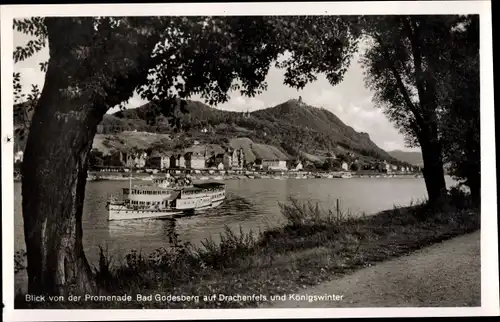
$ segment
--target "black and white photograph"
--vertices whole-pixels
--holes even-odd
[[[10,321],[218,318],[499,315],[498,254],[491,9],[490,1],[369,2],[56,5],[1,6],[2,96],[2,204],[4,312]]]

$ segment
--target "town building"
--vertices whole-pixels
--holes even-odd
[[[304,167],[303,166],[302,162],[299,160],[291,160],[289,164],[289,170],[292,171],[302,171]]]
[[[185,156],[179,153],[175,153],[170,156],[170,168],[186,168],[186,162],[184,157]]]
[[[136,153],[124,153],[125,157],[124,156],[125,161],[125,165],[129,168],[143,168],[145,167],[148,156],[146,152],[138,152]]]
[[[229,149],[223,154],[223,161],[224,169],[231,169],[232,165],[232,151],[233,150]]]
[[[287,160],[274,159],[270,160],[263,159],[258,162],[262,165],[262,169],[269,170],[288,170],[287,165]]]
[[[347,171],[349,170],[349,165],[348,163],[344,161],[344,162],[341,163],[341,166],[342,170]]]
[[[205,169],[206,167],[206,156],[204,153],[198,152],[186,152],[184,155],[185,163],[185,167],[189,169]]]
[[[171,152],[163,152],[153,151],[149,157],[147,162],[148,166],[154,169],[158,169],[162,170],[169,169],[170,165],[171,157],[174,154]]]
[[[232,150],[231,163],[231,169],[242,169],[246,167],[246,163],[245,154],[242,148],[240,148]]]
[[[218,152],[213,151],[209,156],[206,163],[208,168],[216,168],[220,170],[227,169],[229,168],[229,154],[222,150],[223,151],[216,151]]]

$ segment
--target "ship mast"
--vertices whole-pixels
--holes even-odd
[[[130,172],[129,177],[129,195],[131,194],[131,190],[132,184],[131,180],[132,176],[132,168],[129,163],[129,174]]]

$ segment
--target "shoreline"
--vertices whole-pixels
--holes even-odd
[[[396,179],[401,178],[412,178],[419,179],[423,178],[422,173],[359,173],[347,171],[339,171],[326,173],[324,172],[308,172],[276,171],[275,173],[254,171],[233,171],[213,170],[205,171],[195,170],[202,173],[191,173],[186,175],[196,181],[214,181],[260,179],[274,179],[278,180],[293,179],[299,180],[304,179],[340,179],[363,178],[384,179],[392,178]],[[134,173],[131,175],[127,172],[95,171],[88,171],[87,181],[129,181],[131,176],[133,181],[150,181],[162,178],[168,173],[165,172],[156,172],[158,173],[144,172]],[[172,175],[183,175],[182,170],[174,170]],[[21,176],[14,176],[14,182],[21,182]]]
[[[303,179],[340,179],[363,178],[422,178],[422,176],[418,174],[359,174],[347,172],[340,172],[327,174],[319,173],[309,173],[293,172],[270,174],[268,173],[264,174],[256,172],[243,172],[241,173],[233,173],[229,174],[225,173],[201,174],[188,174],[188,176],[194,180],[203,181],[247,180],[248,179],[274,179],[279,180],[290,179],[294,179],[298,180]],[[150,173],[136,173],[131,176],[126,173],[112,173],[90,172],[86,181],[128,181],[132,176],[132,180],[137,180],[150,181],[157,178],[161,178],[167,173],[148,174]],[[177,176],[181,174],[173,174]]]

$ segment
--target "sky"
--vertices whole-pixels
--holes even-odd
[[[419,149],[405,147],[403,137],[382,112],[382,110],[375,107],[372,101],[373,92],[364,87],[363,70],[356,57],[352,62],[341,83],[335,86],[331,86],[323,75],[318,75],[317,81],[309,84],[299,91],[283,84],[284,76],[284,71],[271,67],[266,80],[268,87],[266,91],[252,98],[241,96],[239,92],[230,92],[230,101],[213,107],[223,110],[243,112],[256,110],[275,106],[287,100],[301,96],[304,103],[312,106],[325,108],[333,113],[347,125],[359,132],[364,132],[368,133],[372,141],[386,151],[396,150],[411,151],[419,151]],[[14,70],[21,73],[21,82],[26,93],[30,89],[32,84],[37,84],[41,90],[44,82],[44,72],[40,71],[39,63],[47,61],[49,56],[48,48],[46,47],[35,55],[14,65]],[[24,46],[31,38],[27,35],[14,30],[14,46]],[[135,94],[129,101],[127,108],[135,108],[147,102]],[[203,101],[200,97],[194,96],[190,99]],[[108,114],[117,110],[111,109]]]

